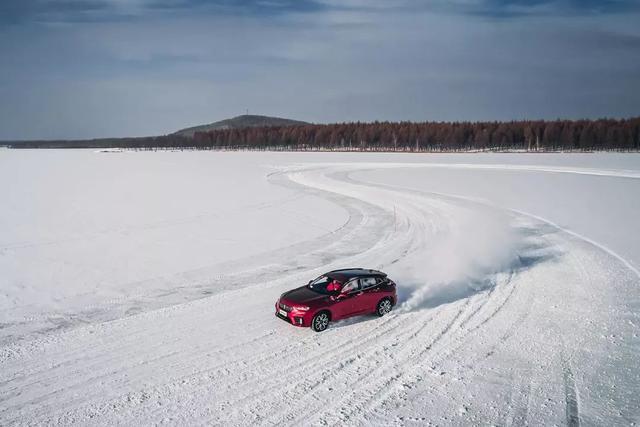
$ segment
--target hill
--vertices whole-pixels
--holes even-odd
[[[208,124],[191,127],[179,130],[174,133],[183,136],[192,137],[195,132],[203,132],[215,130],[238,129],[257,127],[270,127],[293,126],[300,126],[310,124],[306,122],[274,117],[255,115],[241,115],[236,117]]]

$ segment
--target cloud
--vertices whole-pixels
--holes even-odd
[[[154,0],[3,0],[0,4],[0,25],[16,25],[28,23],[59,23],[114,22],[132,20],[143,20],[159,14],[250,15],[266,17],[298,13],[321,13],[329,11],[349,11],[386,13],[390,11],[448,13],[507,18],[536,15],[575,15],[620,13],[640,10],[639,0],[431,0],[427,1],[417,0]]]
[[[228,14],[249,14],[266,16],[284,13],[319,11],[324,8],[324,4],[313,0],[214,0],[210,1],[202,0],[3,0],[0,4],[0,24],[48,23],[114,22],[128,20],[142,20],[152,15],[174,13],[202,13],[211,15]]]
[[[598,15],[627,12],[640,9],[640,3],[636,0],[481,0],[468,2],[454,1],[450,3],[453,9],[466,13],[497,17],[512,17],[538,15],[568,16],[585,15]]]
[[[106,14],[110,11],[110,2],[99,0],[89,0],[85,1],[77,0],[28,0],[24,1],[16,0],[5,0],[0,3],[0,23],[5,24],[20,24],[33,21],[72,20],[93,20],[98,16]]]
[[[0,99],[0,139],[27,138],[76,138],[158,134],[239,114],[246,110],[316,122],[363,120],[489,120],[532,118],[627,116],[640,115],[640,32],[637,12],[596,14],[589,12],[574,12],[573,18],[539,11],[555,2],[544,2],[534,11],[503,18],[496,13],[482,12],[521,2],[457,1],[458,7],[434,11],[437,0],[427,3],[410,0],[357,0],[305,2],[273,1],[97,1],[93,3],[43,0],[33,9],[10,0],[0,3],[4,11],[13,4],[13,25],[0,25]]]
[[[413,11],[427,11],[443,13],[472,15],[492,17],[511,18],[538,15],[549,15],[576,16],[594,14],[598,15],[603,14],[621,13],[640,10],[640,4],[639,0],[432,0],[428,1],[416,0],[322,0],[324,4],[334,8],[368,11],[386,11],[390,10]]]

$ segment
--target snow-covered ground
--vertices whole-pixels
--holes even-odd
[[[477,154],[436,155],[317,153],[122,152],[1,150],[0,159],[0,425],[41,424],[114,425],[184,424],[523,425],[632,425],[640,422],[640,238],[640,156],[636,154]],[[273,304],[280,294],[327,270],[351,266],[375,267],[386,271],[398,283],[401,302],[389,316],[346,320],[319,334],[292,327],[273,316]]]

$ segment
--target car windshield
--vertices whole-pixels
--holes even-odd
[[[333,283],[337,283],[331,277],[327,276],[321,276],[309,283],[308,288],[316,292],[329,295],[335,294],[340,291],[333,291],[328,289],[328,286]]]

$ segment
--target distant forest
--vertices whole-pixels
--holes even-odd
[[[154,137],[106,139],[79,141],[26,141],[8,144],[14,148],[118,148],[141,149],[185,149],[208,150],[212,149],[295,150],[307,151],[320,150],[353,151],[437,151],[481,151],[498,150],[557,151],[586,151],[605,150],[636,151],[640,149],[640,117],[631,119],[567,120],[544,121],[480,122],[395,122],[351,123],[316,125],[260,127],[235,129],[221,129],[195,133],[192,137],[176,134]]]

